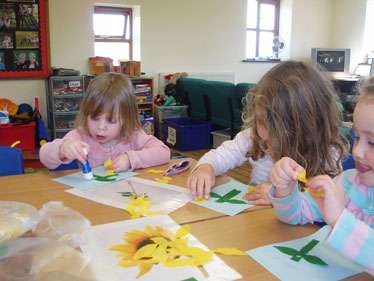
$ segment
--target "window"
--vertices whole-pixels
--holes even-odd
[[[272,56],[273,37],[279,35],[279,24],[280,4],[280,0],[247,0],[247,25],[246,48],[246,58],[248,59],[258,57],[263,57]]]
[[[99,6],[95,6],[94,15],[95,56],[109,57],[113,59],[113,65],[119,65],[118,60],[121,59],[132,60],[132,43],[132,8],[103,7]]]

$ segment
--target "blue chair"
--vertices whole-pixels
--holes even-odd
[[[71,163],[67,164],[62,164],[56,168],[54,169],[49,169],[49,171],[59,171],[73,169],[77,169],[79,168],[78,161],[76,160],[72,161]]]
[[[355,161],[352,154],[350,154],[348,155],[343,158],[342,165],[343,171],[350,169],[354,169],[355,167]]]
[[[13,175],[24,174],[24,166],[23,155],[21,149],[14,147],[4,146],[0,146],[0,176],[6,176]]]

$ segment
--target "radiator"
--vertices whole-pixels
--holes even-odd
[[[217,81],[230,82],[235,83],[235,72],[188,72],[188,77],[191,78],[206,79],[204,80]],[[160,95],[164,95],[164,90],[165,86],[169,83],[168,79],[165,79],[165,76],[174,73],[172,72],[163,72],[158,74],[158,87],[159,93]]]

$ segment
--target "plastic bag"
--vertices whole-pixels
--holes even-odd
[[[111,270],[95,262],[77,250],[67,245],[48,238],[38,237],[33,237],[29,238],[21,238],[11,241],[1,246],[0,255],[0,281],[45,281],[49,280],[58,281],[91,281],[106,280],[107,272]]]
[[[74,248],[78,247],[86,238],[90,225],[90,221],[78,212],[68,207],[64,206],[62,202],[51,201],[43,205],[42,209],[40,209],[39,214],[41,217],[41,221],[34,227],[33,232],[36,236],[43,237],[48,237],[68,245]]]
[[[31,205],[25,203],[8,201],[0,201],[0,244],[6,241],[14,239],[20,236],[29,230],[35,225],[39,222],[40,218],[38,213],[35,207]]]

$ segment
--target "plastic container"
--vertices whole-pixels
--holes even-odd
[[[229,127],[228,129],[216,131],[212,131],[211,133],[213,138],[213,147],[214,149],[220,146],[224,141],[232,139],[231,138],[231,130]]]
[[[155,129],[156,135],[159,139],[164,140],[165,140],[165,136],[163,134],[164,130],[163,129],[163,119],[178,118],[187,117],[187,113],[188,107],[187,105],[175,106],[162,106],[154,105],[155,113]]]
[[[170,146],[180,151],[184,151],[204,149],[210,149],[210,136],[211,124],[207,122],[201,120],[190,118],[174,118],[172,119],[164,119],[164,127],[166,139],[166,143]]]
[[[16,147],[22,150],[31,150],[35,148],[35,131],[36,121],[30,122],[32,123],[21,125],[15,125],[11,123],[4,125],[0,125],[0,146],[10,146],[16,141],[21,141]]]

